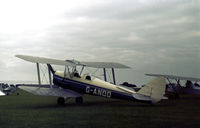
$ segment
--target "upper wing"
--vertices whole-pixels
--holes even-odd
[[[23,55],[17,55],[15,56],[19,58],[30,62],[39,63],[52,64],[59,65],[74,66],[75,66],[75,64],[65,61],[61,60],[46,58],[42,57],[38,57]]]
[[[119,63],[113,62],[81,62],[82,64],[89,67],[98,68],[131,68],[127,66]]]
[[[196,81],[200,81],[200,78],[186,77],[179,76],[169,75],[155,74],[144,74],[148,76],[162,77],[170,79],[181,80],[185,80]]]
[[[38,63],[52,64],[59,65],[74,66],[80,66],[78,65],[85,66],[96,68],[131,68],[127,66],[119,63],[111,62],[81,62],[74,60],[65,60],[67,61],[63,60],[53,59],[41,57],[37,57],[24,55],[16,55],[16,57],[17,57],[24,60],[31,62]]]
[[[21,85],[17,85],[18,87],[19,88],[35,95],[50,96],[55,96],[68,98],[66,97],[78,97],[82,96],[82,95],[74,91],[67,89],[60,88],[56,86],[53,86],[51,89],[50,86],[46,85],[27,85],[23,84]]]

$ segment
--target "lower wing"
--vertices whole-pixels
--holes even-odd
[[[33,85],[29,84],[21,84],[17,85],[17,87],[23,90],[33,94],[35,95],[48,96],[54,96],[67,98],[70,97],[80,97],[83,95],[79,93],[68,89],[64,89],[57,86],[52,86],[52,87],[49,85],[35,85],[31,84]]]

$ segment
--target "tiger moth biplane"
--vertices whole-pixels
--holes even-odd
[[[65,104],[65,100],[69,98],[75,98],[76,103],[83,103],[83,95],[85,94],[110,98],[127,100],[143,102],[154,104],[158,102],[162,99],[165,92],[165,88],[166,82],[164,78],[160,77],[153,80],[146,85],[137,92],[130,88],[120,85],[116,85],[114,69],[118,69],[119,68],[124,69],[131,68],[127,66],[119,63],[107,62],[83,62],[72,60],[62,60],[46,58],[42,57],[38,57],[23,55],[15,55],[19,58],[31,62],[36,63],[38,76],[38,84],[20,84],[16,86],[21,89],[33,94],[37,95],[50,96],[54,96],[58,97],[57,104],[61,105]],[[85,67],[99,68],[103,68],[104,74],[104,80],[92,76],[87,73],[82,75],[83,71]],[[48,68],[49,78],[49,83],[51,84],[45,85],[41,84],[40,75],[40,71],[39,64],[46,64]],[[112,69],[113,83],[107,82],[106,79],[106,69]],[[65,67],[65,71],[55,71],[52,65],[60,65]],[[79,72],[76,67],[80,67],[78,66],[82,67]],[[52,82],[51,73],[53,77],[53,82]]]
[[[187,77],[171,75],[154,74],[146,74],[147,76],[160,77],[165,77],[163,78],[167,79],[168,83],[166,87],[166,91],[171,94],[168,95],[172,98],[179,98],[179,95],[182,94],[189,94],[200,95],[200,85],[198,83],[200,80],[200,78]],[[181,81],[184,82],[185,80],[185,84],[180,83]],[[172,80],[174,80],[177,82],[172,82]]]

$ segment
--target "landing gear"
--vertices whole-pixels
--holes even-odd
[[[63,105],[61,106],[65,105],[65,99],[63,97],[59,97],[57,100],[57,104],[59,105]]]
[[[180,97],[178,93],[175,93],[174,97],[176,98],[174,99],[179,99]]]
[[[167,97],[170,99],[179,99],[180,97],[178,93],[170,93],[172,94],[168,94]]]
[[[77,97],[76,100],[75,100],[77,104],[82,104],[83,102],[83,98],[81,97]]]
[[[58,97],[57,102],[57,104],[62,106],[65,105],[65,100],[68,100],[62,97]],[[75,100],[76,103],[78,104],[82,104],[83,102],[83,98],[81,97],[77,97]],[[69,99],[69,98],[68,97],[68,99]]]

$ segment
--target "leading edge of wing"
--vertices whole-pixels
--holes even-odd
[[[27,61],[35,63],[51,64],[59,65],[74,66],[76,65],[74,64],[63,60],[53,59],[43,57],[39,57],[24,55],[16,55],[16,57],[17,57],[26,61]]]
[[[162,77],[170,79],[181,80],[187,80],[196,81],[200,81],[200,78],[189,77],[177,76],[173,75],[169,75],[155,74],[146,74],[144,75],[158,77]]]

